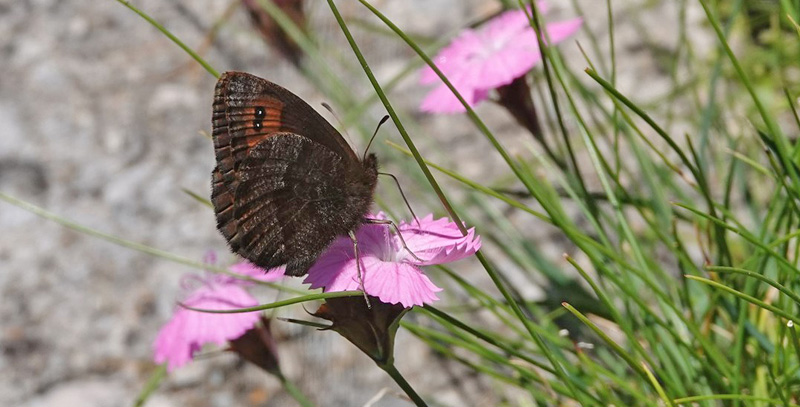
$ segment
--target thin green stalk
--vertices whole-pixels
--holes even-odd
[[[771,405],[776,405],[781,403],[781,400],[774,399],[749,395],[735,394],[716,394],[712,395],[693,396],[677,398],[672,401],[677,404],[688,405],[695,402],[713,400],[730,400],[753,401],[757,401],[769,403]],[[800,407],[800,405],[794,404],[789,404],[790,407]]]
[[[157,389],[161,382],[166,377],[167,371],[167,364],[163,363],[156,368],[150,376],[139,394],[133,404],[134,407],[143,407],[153,392]]]
[[[418,407],[427,407],[427,405],[424,401],[416,392],[392,363],[388,365],[379,365],[379,367],[387,373],[403,390],[415,404]]]
[[[800,270],[784,257],[777,253],[768,246],[757,240],[754,236],[750,235],[746,229],[742,228],[738,228],[727,224],[720,219],[704,213],[685,204],[675,203],[674,205],[688,210],[706,219],[738,234],[745,238],[750,243],[765,251],[769,255],[792,271],[797,275],[800,275]]]
[[[650,370],[645,363],[642,363],[642,368],[646,374],[651,384],[658,394],[661,399],[667,404],[673,407],[675,407],[675,403],[667,396],[663,388],[659,382]]]
[[[796,106],[795,101],[792,97],[788,89],[784,87],[783,91],[786,98],[788,104],[790,108],[797,127],[800,128],[800,115]],[[799,150],[798,146],[795,146],[795,157]]]
[[[211,209],[213,209],[213,204],[209,199],[202,196],[186,188],[181,188],[182,191],[198,202],[207,207]]]
[[[310,59],[310,63],[305,63],[300,66],[301,73],[319,89],[341,106],[350,106],[354,104],[351,95],[341,79],[333,71],[330,64],[320,55],[319,48],[304,30],[300,27],[279,7],[271,0],[258,0],[258,4],[264,9],[290,39],[296,43],[299,47]]]
[[[553,59],[552,49],[546,45],[547,35],[547,30],[542,30],[541,16],[538,9],[539,6],[536,1],[528,0],[531,13],[528,17],[531,24],[537,34],[538,49],[540,54],[548,89],[555,114],[572,167],[572,175],[570,178],[576,180],[581,192],[584,197],[591,212],[596,214],[597,210],[596,204],[588,192],[585,182],[582,177],[580,169],[572,143],[564,121],[564,117],[558,99],[550,70],[550,63]],[[527,8],[524,7],[523,0],[518,1],[527,15]],[[556,75],[560,76],[557,70],[554,69]]]
[[[595,71],[588,69],[584,71],[602,86],[615,98],[619,100],[649,124],[664,141],[669,145],[671,149],[677,153],[683,163],[690,171],[697,182],[699,187],[699,191],[704,198],[712,215],[716,217],[714,202],[710,195],[710,189],[706,179],[683,151],[667,133],[645,112],[619,92],[607,81],[599,77]],[[715,236],[717,240],[717,245],[721,253],[721,258],[731,258],[725,238],[724,231],[719,228],[716,228]]]
[[[162,25],[145,13],[134,6],[129,1],[123,0],[116,0],[121,4],[128,8],[140,16],[161,32],[181,48],[203,67],[212,75],[215,77],[219,77],[219,73],[208,63],[193,50],[185,44]]]
[[[52,221],[70,229],[86,235],[98,238],[102,240],[155,257],[193,268],[226,275],[239,279],[271,287],[279,290],[297,293],[305,293],[305,290],[299,290],[273,283],[268,283],[258,279],[232,272],[228,269],[197,261],[139,243],[96,230],[72,221],[35,205],[0,192],[0,199],[45,219]]]
[[[795,363],[800,365],[800,339],[798,335],[793,321],[788,321],[786,325],[788,330],[789,330],[791,339],[791,343],[795,353]]]
[[[565,302],[562,305],[571,313],[602,339],[611,349],[627,363],[630,368],[636,372],[641,378],[650,383],[649,378],[641,362],[637,360],[614,341],[604,332],[592,322],[584,315],[569,304],[569,303]],[[653,403],[654,406],[658,404]]]
[[[589,284],[593,291],[606,306],[613,318],[612,320],[618,324],[625,333],[628,339],[629,343],[633,345],[636,349],[636,351],[646,356],[646,354],[639,344],[638,339],[634,334],[633,329],[628,319],[623,317],[616,308],[604,290],[602,290],[588,274],[572,257],[565,255],[565,259],[576,269],[584,280]]]
[[[341,291],[337,292],[319,293],[306,295],[270,303],[244,308],[219,310],[198,308],[182,305],[186,309],[201,312],[215,314],[228,314],[249,312],[267,310],[310,301],[321,300],[332,298],[349,297],[356,297],[365,295],[362,291]]]
[[[712,266],[706,266],[706,270],[724,273],[726,272],[739,274],[754,278],[764,282],[777,289],[788,297],[797,304],[800,305],[800,296],[787,287],[761,274],[748,270],[734,267]]]
[[[766,126],[771,136],[775,139],[781,161],[785,167],[796,191],[800,191],[800,176],[794,168],[790,159],[788,143],[783,133],[772,115],[767,109],[756,92],[755,88],[730,47],[716,17],[711,11],[706,0],[699,0],[704,10],[708,20],[711,24],[725,52],[728,56],[737,74],[750,95]]]
[[[524,204],[490,188],[484,186],[477,182],[471,180],[453,171],[449,170],[425,159],[425,163],[430,167],[474,189],[487,195],[491,196],[504,202],[515,208],[528,213],[548,223],[552,223],[552,220],[546,215],[532,209]],[[410,150],[404,148],[396,143],[389,141],[385,141],[388,145],[405,154],[413,156]]]
[[[316,405],[306,398],[305,394],[289,380],[281,374],[278,377],[281,383],[288,394],[299,403],[301,407],[312,407]]]
[[[779,316],[791,321],[796,324],[800,323],[800,318],[797,317],[785,311],[765,302],[712,280],[698,276],[686,275],[686,278],[707,284],[714,287],[732,294],[740,298],[757,306],[772,312]]]
[[[456,223],[463,234],[467,234],[466,228],[461,221],[459,216],[454,211],[449,201],[433,176],[399,118],[392,105],[389,101],[373,74],[371,69],[365,59],[337,8],[332,0],[327,1],[342,31],[360,63],[361,66],[373,87],[380,98],[388,113],[418,165],[422,171],[447,212]]]
[[[455,318],[445,313],[430,305],[427,305],[421,310],[452,325],[504,351],[552,374],[554,371],[549,367],[527,355],[509,346],[505,343],[489,336],[475,329]]]

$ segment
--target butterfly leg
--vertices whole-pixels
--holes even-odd
[[[362,269],[358,246],[358,242],[356,237],[353,231],[349,231],[348,233],[350,237],[353,244],[355,259],[356,259],[357,273],[359,284],[365,300],[368,309],[371,309],[371,304],[370,302],[364,286]]]
[[[398,180],[396,176],[390,173],[378,172],[378,175],[382,175],[391,177],[394,181],[402,198],[410,212],[414,220],[419,227],[420,223],[419,220],[410,205]]]
[[[420,258],[412,251],[408,247],[405,241],[396,224],[392,220],[376,219],[370,219],[368,218],[364,219],[364,223],[388,225],[393,228],[393,229],[399,238],[402,245],[405,250],[413,257],[420,262],[424,262],[424,260]]]

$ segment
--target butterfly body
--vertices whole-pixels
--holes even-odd
[[[213,113],[213,138],[217,165],[212,174],[212,199],[219,229],[234,251],[265,270],[286,264],[286,275],[304,275],[324,250],[338,237],[356,229],[362,222],[370,207],[377,179],[377,158],[371,154],[361,160],[336,130],[300,98],[278,85],[249,74],[238,72],[227,72],[221,76],[216,86]]]

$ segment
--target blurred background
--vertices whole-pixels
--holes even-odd
[[[213,249],[224,264],[235,261],[215,227],[213,212],[186,194],[183,189],[208,197],[214,157],[209,138],[214,79],[174,43],[133,12],[115,1],[0,0],[0,192],[39,206],[87,227],[197,260]],[[0,406],[130,406],[153,371],[152,344],[159,327],[167,321],[180,295],[180,277],[192,269],[82,234],[0,201]],[[244,6],[255,2],[196,0],[139,0],[134,4],[165,26],[219,70],[245,70],[287,87],[334,121],[319,104],[327,101],[347,124],[350,142],[356,151],[364,151],[365,139],[384,113],[325,2],[305,1],[307,29],[318,44],[318,53],[299,66],[266,40]],[[494,182],[506,172],[498,155],[486,153],[488,144],[464,115],[433,116],[419,113],[418,106],[428,88],[418,85],[418,57],[356,1],[337,2],[380,82],[396,81],[388,93],[424,156],[485,184]],[[669,61],[681,34],[690,36],[700,65],[715,41],[696,2],[688,2],[683,28],[675,0],[614,0],[618,88],[632,99],[654,108],[654,115],[681,115],[658,107],[669,96],[675,78]],[[386,391],[378,406],[408,406],[388,377],[340,336],[285,322],[274,323],[283,370],[312,400],[323,406],[360,406]],[[294,405],[274,378],[228,354],[216,352],[171,374],[147,403],[151,406]],[[396,351],[398,367],[422,394],[433,394],[442,405],[494,405],[493,383],[474,376],[401,330]],[[461,29],[501,10],[502,2],[483,0],[376,0],[372,3],[432,53]],[[568,67],[578,73],[587,65],[575,42],[585,45],[591,58],[609,51],[605,2],[595,0],[551,1],[547,21],[583,16],[586,28],[559,46]],[[419,214],[443,213],[409,158],[386,145],[385,140],[403,143],[392,124],[384,126],[375,148],[384,169],[397,175]],[[486,102],[476,110],[512,153],[539,148],[498,106]],[[571,249],[544,224],[532,222],[525,233],[556,264],[563,264],[560,254]],[[487,277],[469,260],[453,266],[474,284],[489,286]],[[546,295],[536,281],[520,279],[517,286],[524,297],[537,300]],[[395,186],[382,180],[377,201],[397,203]],[[278,310],[277,316],[311,319],[300,306]],[[437,175],[458,204],[462,187]],[[275,301],[279,294],[265,290],[256,293],[261,302]],[[595,34],[597,48],[588,46],[587,30]],[[334,91],[343,84],[351,94],[345,96]],[[391,206],[400,218],[406,217],[403,207]],[[490,254],[499,252],[490,242],[485,248]],[[326,72],[334,74],[340,83],[334,84]],[[302,288],[298,278],[288,283]]]

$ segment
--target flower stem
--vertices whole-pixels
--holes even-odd
[[[387,364],[378,364],[378,366],[390,375],[394,380],[404,391],[409,398],[414,402],[417,407],[427,407],[427,405],[421,397],[419,396],[396,368],[392,362]]]
[[[300,406],[305,407],[313,407],[316,405],[308,400],[300,389],[295,386],[292,382],[287,379],[282,375],[277,375],[288,394],[298,402]]]

